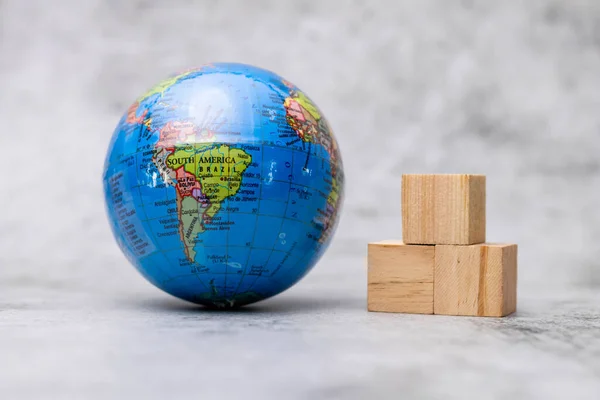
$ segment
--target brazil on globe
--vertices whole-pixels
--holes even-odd
[[[121,118],[111,138],[104,166],[103,180],[107,215],[114,237],[125,256],[150,283],[176,297],[213,308],[234,308],[266,299],[284,291],[299,281],[311,270],[327,249],[338,224],[344,196],[344,172],[339,146],[325,117],[311,99],[296,86],[274,73],[258,67],[239,63],[214,63],[177,73],[161,82],[135,100]]]

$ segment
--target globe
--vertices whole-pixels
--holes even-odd
[[[214,308],[234,308],[266,299],[286,290],[302,279],[315,265],[329,246],[337,226],[344,196],[344,170],[339,148],[330,126],[321,111],[309,97],[296,86],[274,73],[258,67],[235,63],[213,63],[172,75],[135,100],[120,119],[111,138],[104,165],[103,179],[106,210],[114,237],[124,255],[149,282],[169,294],[184,300]]]

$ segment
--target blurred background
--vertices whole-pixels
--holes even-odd
[[[284,295],[327,296],[362,310],[366,296],[366,242],[401,237],[400,182],[402,173],[486,173],[488,188],[488,240],[519,243],[519,292],[521,309],[527,310],[529,299],[598,291],[600,282],[600,2],[593,0],[507,1],[328,1],[56,0],[0,0],[0,168],[3,182],[0,192],[0,296],[5,292],[4,308],[21,307],[19,291],[42,304],[50,298],[97,295],[105,299],[166,297],[145,282],[127,262],[111,236],[104,212],[101,173],[109,138],[121,115],[137,96],[173,72],[213,61],[232,61],[252,64],[274,71],[299,86],[318,104],[334,129],[341,148],[347,179],[343,216],[331,248],[310,275]]]
[[[77,289],[95,290],[106,283],[131,285],[139,281],[113,242],[105,216],[101,183],[102,164],[112,131],[130,103],[140,94],[172,72],[212,61],[238,61],[270,69],[295,83],[313,98],[330,121],[341,147],[347,175],[345,211],[328,257],[344,257],[353,261],[335,273],[342,280],[344,275],[360,275],[367,241],[400,237],[400,180],[403,173],[482,173],[488,175],[488,241],[517,242],[520,246],[520,290],[600,287],[600,156],[600,3],[596,1],[400,1],[393,4],[362,1],[319,2],[241,1],[78,1],[4,0],[0,2],[0,146],[0,167],[4,178],[0,206],[0,277],[12,285],[72,285]],[[330,275],[326,260],[307,280]]]

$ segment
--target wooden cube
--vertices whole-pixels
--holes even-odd
[[[386,241],[368,244],[368,311],[428,314],[433,314],[433,298],[434,246],[406,245],[400,241]]]
[[[448,315],[487,316],[499,317],[508,315],[516,311],[517,291],[517,245],[511,244],[483,244],[466,246],[446,245],[435,245],[435,254],[434,313]]]
[[[486,177],[482,175],[442,174],[438,175],[402,175],[402,202],[403,242],[409,244],[460,244],[465,245],[485,242],[486,234]]]

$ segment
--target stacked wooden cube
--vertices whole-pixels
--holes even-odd
[[[387,241],[368,243],[368,310],[386,312],[501,317],[516,312],[517,288],[517,244],[486,244],[486,177],[482,175],[402,175],[402,241]]]

